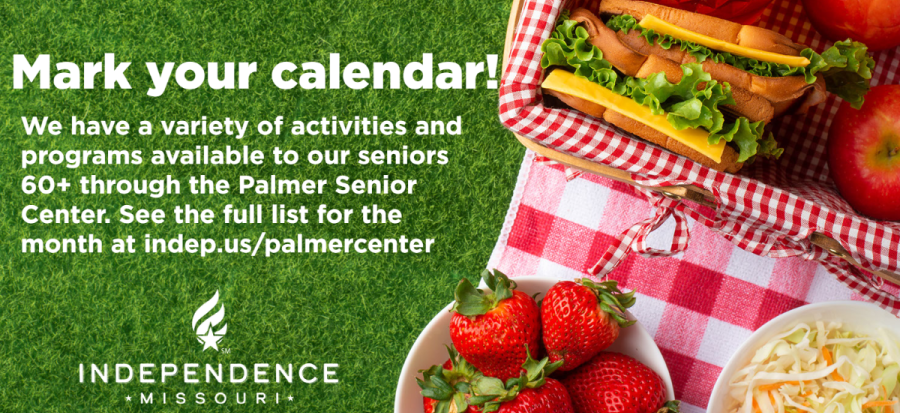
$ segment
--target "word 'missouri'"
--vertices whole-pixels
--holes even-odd
[[[400,89],[401,85],[411,89],[475,89],[482,82],[487,89],[497,89],[497,55],[486,55],[486,62],[466,62],[462,65],[454,62],[434,63],[432,54],[424,52],[420,61],[409,62],[402,66],[395,62],[377,62],[370,64],[359,62],[341,63],[340,53],[331,53],[327,62],[277,63],[270,72],[271,82],[280,89],[338,89],[345,87],[352,89]],[[13,55],[13,89],[22,89],[26,82],[37,83],[41,89],[92,89],[95,89],[95,77],[102,73],[103,89],[131,89],[127,74],[131,62],[116,62],[114,53],[107,53],[102,61],[79,64],[72,62],[58,62],[52,65],[50,55],[42,54],[32,61],[22,54]],[[257,73],[257,62],[209,62],[204,66],[195,62],[172,63],[145,62],[153,86],[147,90],[147,96],[160,97],[172,81],[181,89],[194,90],[206,84],[212,89],[249,89],[250,77]]]

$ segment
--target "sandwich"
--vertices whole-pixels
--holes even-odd
[[[859,108],[868,90],[874,64],[864,44],[848,40],[840,42],[820,54],[773,31],[646,2],[627,0],[601,0],[597,10],[581,8],[563,12],[551,36],[542,44],[543,92],[567,106],[603,120],[627,132],[714,169],[733,173],[760,156],[777,158],[784,151],[765,127],[778,115],[802,113],[826,100],[829,91]]]

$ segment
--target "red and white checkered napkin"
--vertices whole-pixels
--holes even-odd
[[[640,184],[651,186],[690,184],[709,190],[716,197],[717,210],[694,208],[688,202],[652,197],[655,215],[632,220],[625,214],[616,220],[625,228],[600,262],[585,271],[601,275],[611,270],[632,251],[648,256],[660,256],[684,250],[688,244],[687,217],[692,218],[748,252],[771,257],[799,257],[820,262],[844,284],[895,314],[900,314],[900,299],[881,288],[880,279],[870,277],[811,243],[808,239],[815,231],[838,240],[858,262],[869,269],[900,272],[900,223],[877,222],[855,214],[831,183],[824,153],[830,122],[840,103],[834,95],[804,116],[785,117],[772,122],[770,128],[786,151],[779,161],[762,160],[743,169],[740,175],[717,172],[641,140],[628,137],[601,121],[576,111],[544,107],[539,87],[542,77],[540,45],[549,35],[561,9],[577,4],[594,3],[598,0],[525,0],[500,91],[499,117],[510,130],[552,149],[626,171]],[[830,44],[815,33],[803,12],[800,0],[776,0],[763,14],[761,26],[778,31],[798,42],[822,52]],[[900,47],[876,53],[872,84],[900,84]],[[670,215],[680,224],[673,244],[652,248],[644,242],[648,232]]]
[[[637,290],[638,301],[631,311],[649,331],[662,351],[673,379],[675,395],[686,404],[684,412],[703,412],[721,369],[737,348],[756,328],[777,315],[806,303],[833,300],[862,299],[817,263],[799,258],[766,258],[746,252],[691,218],[687,218],[691,235],[690,248],[675,256],[649,259],[636,254],[629,255],[609,276],[625,288]],[[643,196],[629,185],[588,174],[567,182],[564,167],[534,161],[535,155],[529,151],[525,157],[511,205],[489,265],[511,276],[543,275],[567,279],[581,278],[598,260],[617,236],[633,224],[654,216],[655,211]],[[667,247],[675,229],[674,220],[668,220],[648,240],[649,247]],[[892,294],[897,294],[897,287],[887,284],[883,287]]]

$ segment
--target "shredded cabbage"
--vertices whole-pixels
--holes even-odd
[[[731,398],[729,413],[876,413],[900,412],[900,388],[897,384],[900,373],[900,347],[894,337],[881,328],[875,338],[843,330],[840,323],[817,322],[813,326],[802,323],[772,339],[757,350],[750,363],[735,374],[728,383]]]

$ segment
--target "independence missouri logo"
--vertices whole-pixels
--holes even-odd
[[[252,363],[203,363],[204,358],[230,358],[231,349],[219,346],[227,331],[225,320],[225,305],[219,302],[220,294],[217,290],[212,297],[195,310],[191,322],[192,334],[202,346],[203,353],[208,347],[220,352],[204,355],[191,351],[200,360],[184,360],[180,363],[168,362],[151,362],[139,360],[80,363],[77,370],[78,382],[85,385],[136,384],[141,387],[125,389],[124,400],[125,405],[208,405],[292,404],[296,393],[306,391],[292,385],[329,385],[339,383],[337,363],[318,363],[305,360],[258,360]],[[185,341],[186,328],[177,334],[179,341]],[[252,383],[266,386],[251,390],[245,386]],[[164,390],[155,386],[171,384],[175,386],[174,391],[170,386]],[[229,390],[221,390],[221,384],[235,386]],[[205,385],[215,384],[217,389],[214,393]]]
[[[225,314],[225,308],[223,303],[216,313],[203,320],[208,314],[214,310],[219,300],[219,291],[217,290],[211,299],[199,307],[193,315],[192,324],[192,328],[196,335],[198,342],[203,343],[203,351],[211,347],[218,352],[218,342],[223,338],[227,331],[227,324],[222,324],[221,328],[216,331],[213,329],[223,322]]]

